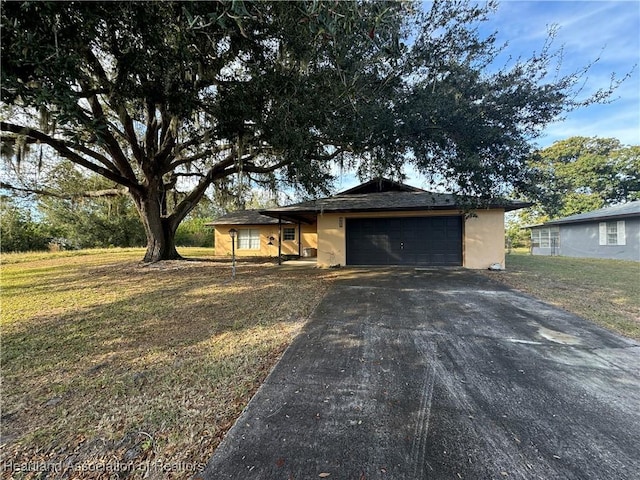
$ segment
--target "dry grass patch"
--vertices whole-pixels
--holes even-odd
[[[96,255],[40,256],[26,260],[14,256],[2,264],[2,463],[17,466],[28,462],[51,471],[66,470],[69,478],[114,478],[108,469],[118,470],[118,478],[143,478],[151,468],[151,478],[187,478],[204,465],[223,436],[325,292],[331,273],[313,269],[280,269],[269,263],[240,262],[236,281],[230,282],[229,262],[207,260],[140,265],[143,250],[109,251]],[[7,467],[2,474],[20,478],[41,478],[34,472],[20,473]],[[63,477],[62,471],[46,478]]]
[[[485,274],[514,288],[533,295],[545,301],[556,305],[591,321],[628,337],[640,340],[640,266],[639,262],[599,259],[562,257],[533,256],[526,254],[513,254],[507,256],[507,270],[503,272]]]

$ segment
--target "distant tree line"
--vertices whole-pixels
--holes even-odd
[[[12,191],[10,195],[0,194],[0,248],[2,252],[17,252],[47,250],[116,247],[143,247],[146,243],[145,231],[130,197],[113,188],[113,184],[99,175],[86,173],[70,162],[62,162],[46,174],[49,187],[46,192],[40,193]],[[270,192],[253,188],[249,184],[231,180],[215,192],[215,197],[205,196],[180,225],[176,233],[176,245],[190,247],[213,247],[212,229],[206,225],[219,216],[230,211],[247,208],[261,208],[275,206],[277,202]],[[180,201],[170,196],[169,203]]]
[[[2,252],[17,252],[47,250],[113,247],[143,247],[146,243],[146,236],[132,201],[128,197],[65,199],[46,197],[39,199],[36,203],[19,201],[4,195],[0,201],[0,229],[1,233],[0,248]],[[205,224],[213,218],[197,216],[206,213],[205,209],[200,209],[182,223],[176,234],[176,245],[184,246],[211,247],[213,241],[211,231]]]

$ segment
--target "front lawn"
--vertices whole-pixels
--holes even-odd
[[[507,256],[505,272],[487,272],[490,276],[514,288],[533,295],[547,302],[554,304],[605,327],[629,337],[640,340],[640,262],[564,257],[533,256],[528,254],[515,253]]]
[[[57,254],[6,255],[2,257],[2,435],[0,464],[9,478],[45,478],[38,469],[48,472],[51,478],[62,478],[64,469],[74,478],[181,478],[187,478],[202,468],[226,432],[326,291],[332,271],[278,268],[269,262],[239,261],[237,279],[230,282],[230,261],[201,258],[211,250],[181,249],[182,255],[202,257],[193,261],[175,261],[141,265],[143,249],[109,250]]]

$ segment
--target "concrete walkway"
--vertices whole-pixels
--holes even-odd
[[[206,479],[459,479],[636,479],[640,470],[640,345],[601,329],[584,320],[522,294],[498,286],[481,275],[462,270],[408,270],[374,269],[346,275],[333,287],[210,460],[202,477]]]

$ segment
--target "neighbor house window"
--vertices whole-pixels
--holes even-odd
[[[551,248],[559,248],[560,244],[560,241],[559,228],[555,227],[557,228],[551,228],[550,231],[550,244]]]
[[[531,230],[531,237],[532,247],[547,248],[559,248],[559,227],[552,227],[550,228],[540,228]]]
[[[295,233],[295,228],[291,227],[285,227],[283,230],[283,240],[286,241],[294,241],[296,237]]]
[[[260,231],[257,229],[238,229],[238,249],[260,250]]]
[[[531,232],[531,241],[532,247],[540,247],[540,230],[538,229],[532,229]]]
[[[625,226],[625,220],[619,221],[600,222],[599,227],[599,245],[626,245]]]

